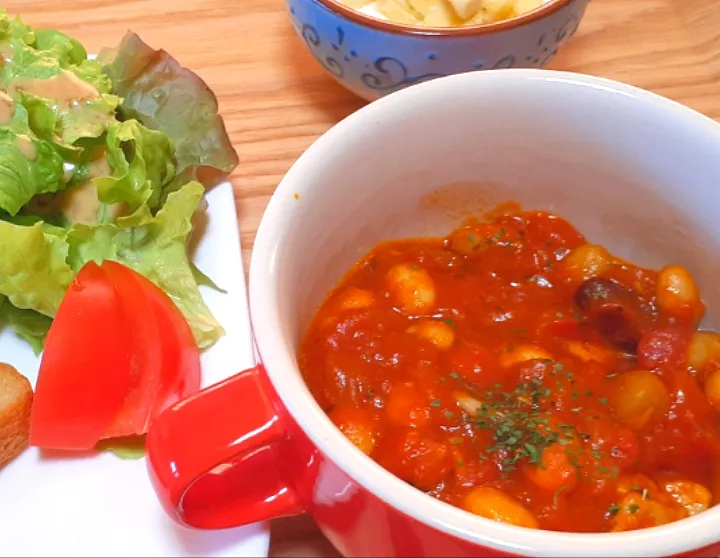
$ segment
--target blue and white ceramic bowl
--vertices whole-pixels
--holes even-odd
[[[515,18],[490,24],[453,28],[432,28],[406,25],[377,19],[343,5],[337,0],[286,0],[297,33],[321,65],[340,83],[359,96],[371,101],[402,88],[438,77],[478,70],[505,68],[542,68],[557,52],[560,47],[577,29],[589,0],[549,0],[538,8]]]

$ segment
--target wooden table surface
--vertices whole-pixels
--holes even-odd
[[[202,76],[217,94],[223,116],[240,157],[240,165],[232,175],[246,266],[263,211],[279,180],[303,150],[331,126],[364,104],[329,78],[295,36],[282,0],[113,0],[6,0],[3,7],[35,26],[58,28],[81,40],[90,53],[118,43],[126,29],[131,28],[153,46],[164,48]],[[593,0],[576,36],[563,48],[550,67],[617,79],[657,92],[720,120],[720,8],[715,0]],[[330,544],[321,536],[309,518],[301,517],[276,522],[272,529],[271,556],[338,556]]]

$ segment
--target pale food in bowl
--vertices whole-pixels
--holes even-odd
[[[372,16],[398,23],[431,27],[455,27],[487,24],[507,20],[533,10],[542,5],[544,0],[340,0],[347,6]]]

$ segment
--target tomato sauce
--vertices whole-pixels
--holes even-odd
[[[624,531],[668,523],[704,511],[716,503],[720,486],[720,335],[696,330],[705,309],[693,278],[682,266],[669,266],[658,272],[636,267],[591,244],[568,222],[550,213],[514,211],[459,228],[443,239],[407,239],[380,244],[355,265],[320,307],[303,340],[298,360],[309,388],[334,423],[357,447],[386,469],[431,496],[482,516],[531,528],[576,532]]]

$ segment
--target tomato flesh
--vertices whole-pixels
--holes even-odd
[[[48,449],[71,450],[87,450],[92,448],[104,434],[119,412],[131,387],[130,367],[132,350],[130,329],[125,319],[121,300],[103,270],[91,261],[78,273],[64,297],[48,335],[38,377],[31,415],[30,444]]]
[[[160,387],[160,376],[164,359],[168,357],[163,354],[161,342],[159,325],[150,310],[150,303],[142,286],[140,276],[129,268],[115,262],[106,260],[101,266],[120,297],[126,319],[130,327],[131,343],[132,348],[129,372],[130,378],[130,389],[126,396],[124,404],[114,421],[103,435],[103,439],[141,434],[146,431],[155,397]]]
[[[169,407],[200,389],[201,379],[200,355],[190,326],[178,308],[169,296],[152,282],[141,277],[141,285],[146,294],[161,333],[161,344],[164,358],[161,373],[160,389],[156,395],[154,404],[151,411],[151,420]]]
[[[48,336],[39,374],[31,420],[30,444],[47,449],[89,450],[102,439],[146,434],[152,420],[164,410],[200,388],[200,369],[199,352],[189,325],[173,301],[147,278],[120,264],[107,260],[100,266],[92,262],[83,267],[66,294]]]

